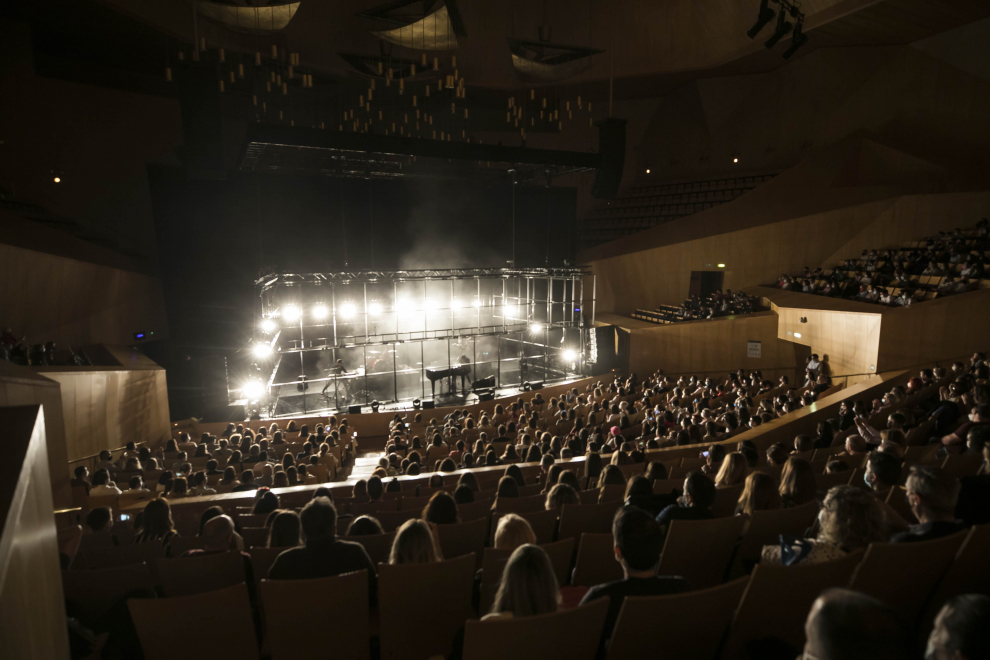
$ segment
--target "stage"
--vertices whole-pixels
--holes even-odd
[[[543,383],[560,383],[579,378],[587,369],[587,331],[594,319],[594,276],[581,269],[487,269],[291,274],[272,275],[257,281],[262,310],[253,342],[242,352],[249,359],[228,366],[229,400],[245,402],[248,414],[275,417],[348,410],[354,407],[405,410],[413,408],[415,399],[449,407],[513,394]]]

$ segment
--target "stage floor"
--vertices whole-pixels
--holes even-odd
[[[346,406],[342,410],[332,406],[333,398],[328,399],[324,397],[314,383],[312,387],[317,391],[307,391],[304,396],[301,392],[295,391],[289,396],[283,396],[279,398],[273,418],[293,417],[305,414],[347,412]],[[434,399],[436,408],[476,404],[480,402],[479,397],[469,390],[465,393],[459,390],[454,393],[447,393],[444,385],[444,393],[438,391]],[[379,412],[414,410],[412,399],[380,404]],[[511,397],[524,391],[520,385],[495,388],[495,399]],[[582,377],[576,376],[543,381],[545,385],[558,385],[576,381]],[[371,412],[370,405],[362,404],[362,412]],[[441,389],[438,382],[437,389]]]

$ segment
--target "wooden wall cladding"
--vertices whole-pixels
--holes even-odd
[[[38,405],[0,408],[0,425],[4,430],[4,461],[0,462],[0,520],[3,526],[0,532],[0,620],[0,643],[5,658],[65,659],[70,656],[53,505],[49,482],[47,447],[44,418]]]
[[[51,496],[59,509],[71,506],[70,471],[66,468],[68,462],[65,439],[65,423],[62,410],[62,402],[59,384],[36,373],[30,368],[18,366],[6,361],[0,361],[0,408],[13,406],[42,405],[44,415],[46,432],[45,437],[47,443],[46,454],[48,462],[47,473],[51,481]]]
[[[687,297],[691,271],[722,270],[725,274],[723,288],[734,290],[774,282],[781,273],[798,273],[805,267],[827,266],[858,254],[862,249],[901,245],[940,231],[975,225],[980,218],[990,215],[990,193],[949,193],[933,195],[911,195],[861,204],[773,223],[688,240],[589,262],[596,276],[597,311],[627,314],[638,308],[651,308],[661,304],[679,304]],[[760,207],[739,207],[741,213],[761,213]],[[723,206],[728,207],[741,202],[741,198]],[[704,212],[694,222],[702,223]]]
[[[61,387],[62,409],[65,420],[67,457],[70,464],[105,449],[121,447],[130,441],[156,446],[167,440],[170,434],[170,424],[165,371],[161,368],[128,370],[114,369],[59,371],[53,368],[42,370],[44,376],[59,383]]]
[[[985,352],[990,350],[990,290],[981,290],[959,295],[955,295],[906,308],[886,310],[883,316],[880,334],[879,368],[884,370],[905,368],[934,361],[944,361],[979,351]]]
[[[722,375],[740,368],[748,370],[761,369],[766,378],[777,378],[783,374],[793,379],[799,368],[802,373],[806,358],[811,352],[806,346],[778,339],[778,316],[773,311],[747,315],[630,330],[630,369],[644,376],[662,367],[666,374],[697,374]],[[759,341],[761,345],[761,358],[748,357],[748,341]]]
[[[833,376],[853,376],[846,385],[864,379],[877,371],[882,315],[878,312],[870,313],[791,307],[776,307],[779,317],[778,339],[804,345],[829,363]]]
[[[136,331],[154,331],[157,337],[166,338],[167,322],[160,278],[12,246],[0,243],[0,309],[4,310],[4,322],[18,336],[26,336],[31,343],[54,341],[59,344],[119,344],[132,342]]]

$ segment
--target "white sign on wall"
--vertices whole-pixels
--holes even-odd
[[[752,358],[762,358],[762,346],[761,341],[757,341],[749,340],[747,343],[747,357]]]

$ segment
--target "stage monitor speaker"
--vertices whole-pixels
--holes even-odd
[[[495,399],[495,391],[486,391],[478,393],[479,402],[484,402],[491,401]]]
[[[601,160],[601,167],[597,170],[592,189],[592,196],[601,199],[614,199],[619,190],[623,174],[626,144],[626,120],[615,118],[607,118],[596,122],[599,132],[599,152]]]
[[[493,388],[495,385],[496,380],[494,375],[475,381],[473,381],[472,386],[472,390],[477,390]]]
[[[352,405],[348,407],[348,413],[351,414],[360,414],[362,413],[362,409],[361,405]]]
[[[542,389],[544,385],[543,381],[531,382],[528,381],[524,383],[524,391],[533,391]]]
[[[246,409],[245,404],[242,403],[229,404],[226,408],[226,412],[225,412],[227,421],[241,421],[246,419]]]
[[[423,400],[422,403],[422,407],[424,410],[427,409],[435,409],[435,401],[433,400]]]

